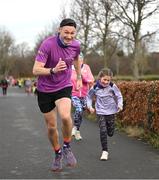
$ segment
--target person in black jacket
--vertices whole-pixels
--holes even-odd
[[[7,82],[6,78],[3,78],[1,81],[0,85],[1,85],[3,95],[7,95],[8,84],[8,80]]]

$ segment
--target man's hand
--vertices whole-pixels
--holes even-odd
[[[58,63],[57,64],[54,69],[54,73],[55,73],[66,70],[67,69],[67,65],[66,65],[65,61],[64,61],[60,58]]]

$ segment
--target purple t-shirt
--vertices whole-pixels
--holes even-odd
[[[43,41],[39,49],[35,59],[37,61],[45,63],[45,65],[44,67],[48,68],[52,68],[56,66],[60,58],[66,63],[67,67],[67,69],[65,70],[52,75],[39,75],[37,85],[37,89],[41,92],[55,92],[64,88],[72,86],[71,79],[71,68],[73,60],[79,55],[80,51],[80,45],[79,41],[75,40],[73,40],[72,44],[66,47],[61,44],[58,36],[52,36]]]

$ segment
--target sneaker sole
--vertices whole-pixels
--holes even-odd
[[[68,167],[75,167],[77,165],[77,161],[75,164],[71,164],[67,163],[64,159],[64,165]]]
[[[57,169],[55,170],[51,169],[51,171],[56,172],[61,172],[63,170],[61,169]]]
[[[107,161],[109,159],[99,159],[102,161]]]
[[[71,168],[76,167],[77,163],[75,164],[66,164],[67,167],[73,167]]]

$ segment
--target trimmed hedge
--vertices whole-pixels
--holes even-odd
[[[142,81],[148,81],[159,80],[159,75],[142,75],[144,76],[139,76],[139,79],[137,80]],[[116,81],[119,80],[130,81],[134,80],[134,77],[132,76],[115,76],[112,78]]]
[[[116,83],[120,89],[122,93],[124,100],[124,108],[122,112],[118,113],[117,118],[118,119],[119,119],[123,126],[129,126],[127,125],[142,127],[145,131],[150,131],[159,134],[159,81],[122,81]]]

